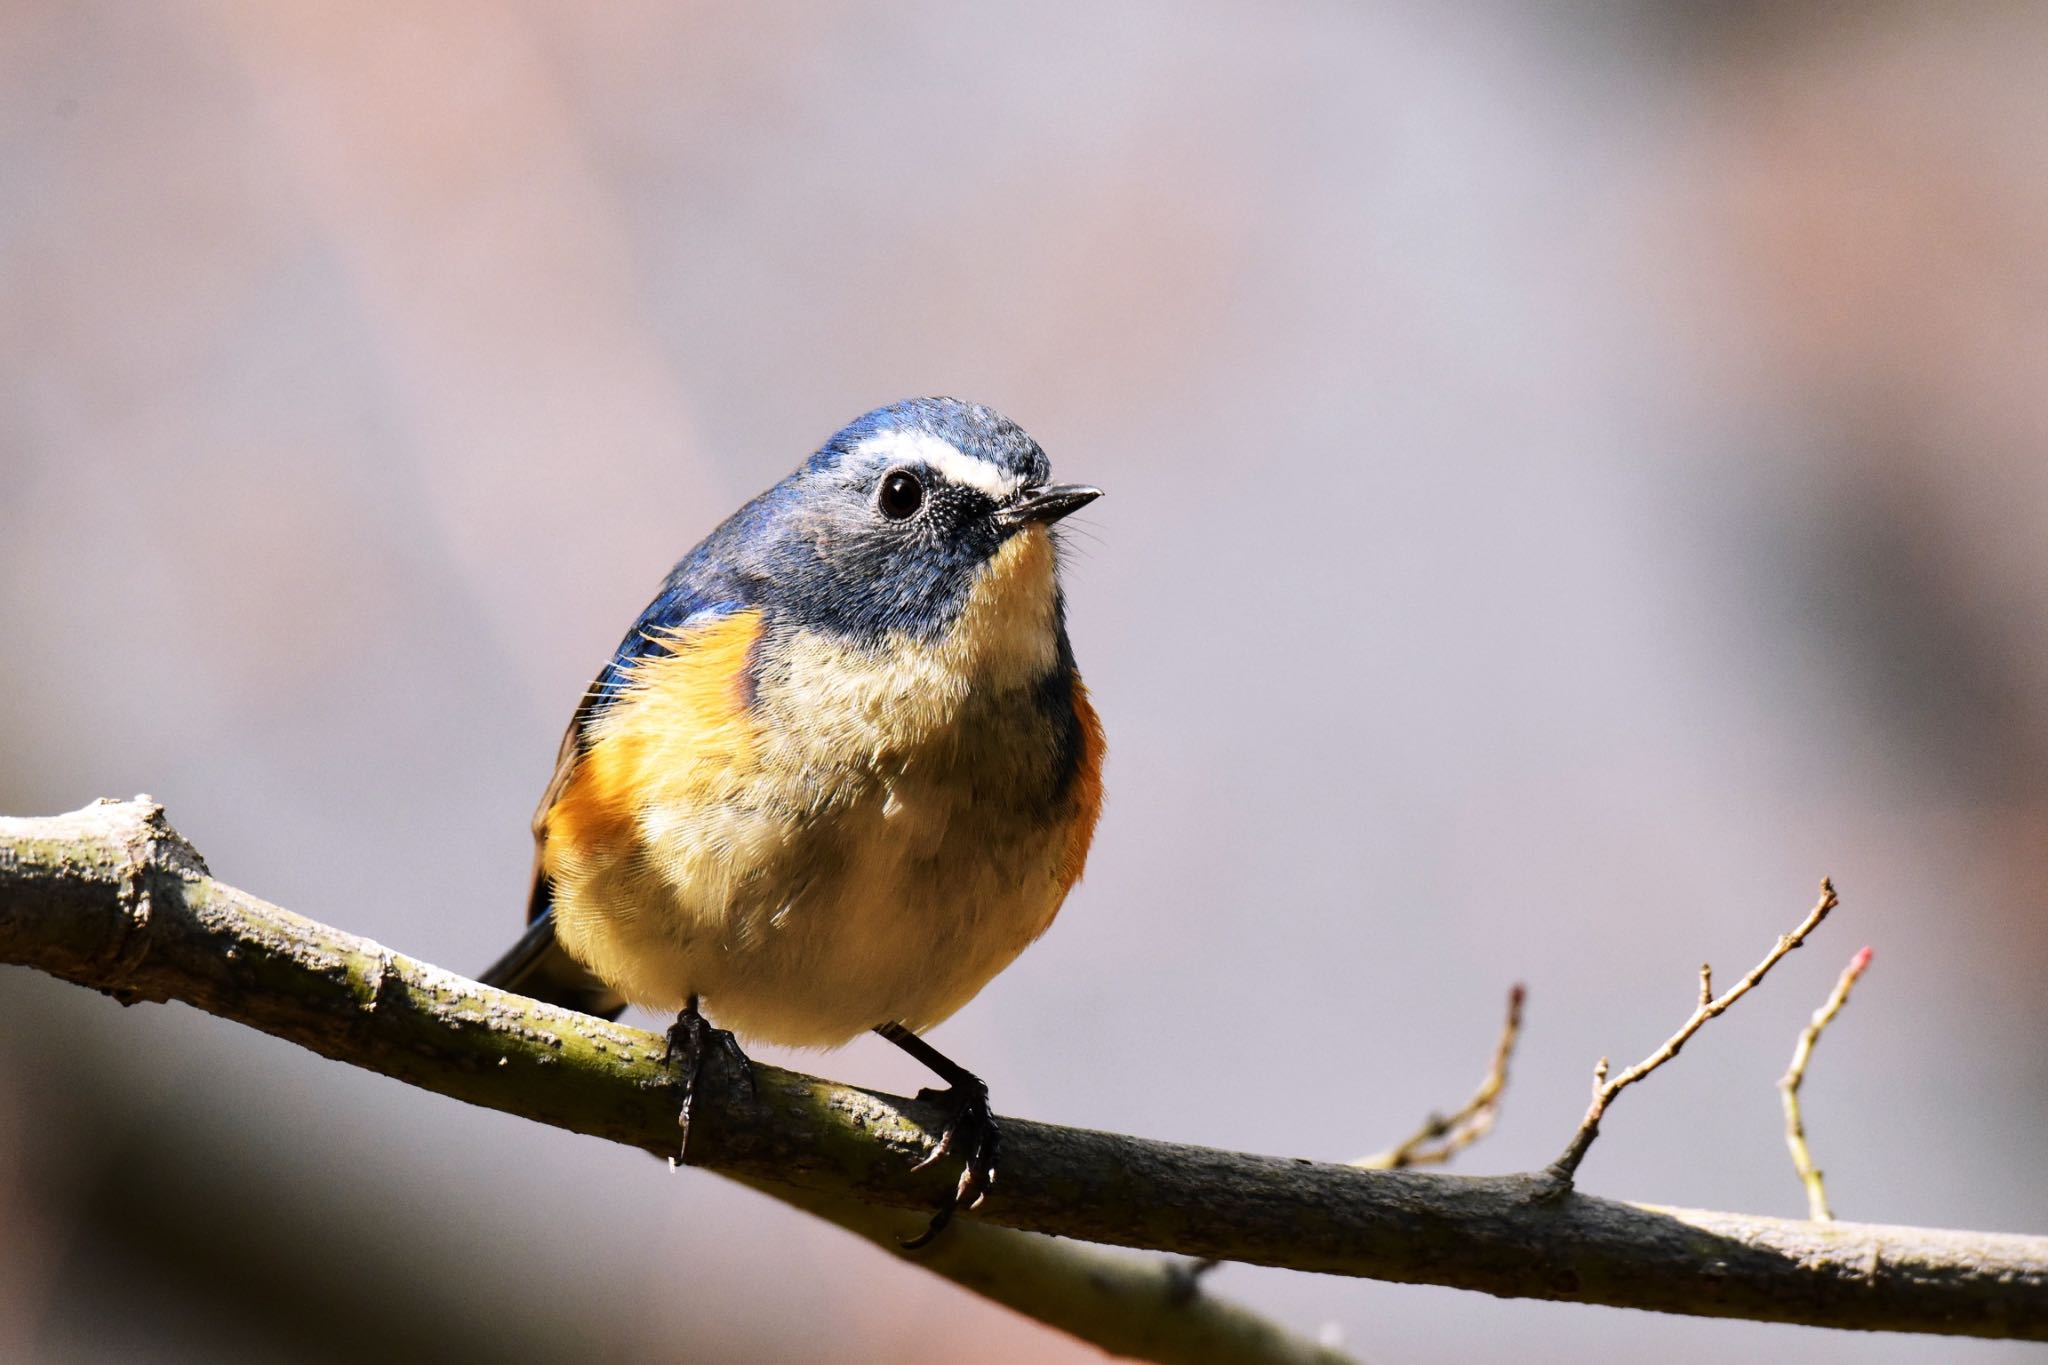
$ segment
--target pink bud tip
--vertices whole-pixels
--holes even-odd
[[[1873,956],[1873,949],[1869,946],[1865,946],[1856,953],[1852,959],[1849,970],[1859,973],[1867,968]]]

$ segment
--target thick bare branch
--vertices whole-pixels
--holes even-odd
[[[45,819],[0,819],[0,958],[105,991],[126,1003],[175,999],[291,1041],[318,1053],[477,1104],[642,1148],[660,1157],[696,1159],[678,1123],[682,1093],[662,1064],[667,1042],[655,1035],[497,991],[274,907],[210,878],[199,856],[146,796]],[[848,1197],[844,1190],[796,1186],[727,1169],[720,1173],[833,1223],[931,1272],[1121,1357],[1194,1365],[1247,1361],[1286,1365],[1347,1365],[1350,1357],[1303,1338],[1225,1299],[1186,1303],[1183,1282],[1155,1260],[1120,1255],[1002,1226],[962,1223],[930,1251],[910,1257],[899,1244],[930,1217]],[[809,1080],[757,1065],[764,1083]]]
[[[1411,1135],[1393,1147],[1352,1161],[1351,1165],[1362,1169],[1391,1170],[1417,1166],[1447,1164],[1462,1150],[1483,1138],[1494,1126],[1508,1077],[1508,1070],[1519,1035],[1526,989],[1518,982],[1510,990],[1507,1014],[1487,1073],[1463,1106],[1449,1114],[1432,1114]],[[1192,1262],[1174,1262],[1188,1293],[1193,1293],[1203,1278],[1223,1263],[1214,1257]]]
[[[1827,1326],[2048,1340],[2048,1238],[1797,1221],[1636,1205],[1565,1193],[1541,1177],[1473,1178],[1246,1155],[1007,1119],[1003,1182],[972,1221],[1145,1249],[1532,1297]],[[135,1000],[179,999],[333,1057],[471,1102],[674,1156],[678,1094],[656,1036],[506,995],[283,911],[215,881],[152,806],[125,802],[42,821],[0,821],[0,962],[22,963]],[[760,1065],[754,1095],[714,1063],[681,1148],[681,1158],[793,1198],[921,1211],[938,1199],[949,1177],[908,1169],[930,1146],[943,1114],[935,1107]],[[1196,1295],[1183,1309],[1209,1312],[1215,1301]],[[1165,1271],[1151,1263],[1138,1272],[1154,1283]]]

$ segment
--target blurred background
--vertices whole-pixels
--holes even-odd
[[[1860,944],[1877,960],[1809,1076],[1806,1116],[1839,1214],[1860,1220],[2048,1231],[2048,459],[2048,14],[2030,5],[1189,5],[481,4],[381,7],[5,0],[0,48],[0,811],[39,815],[148,790],[229,882],[443,966],[479,971],[520,927],[533,807],[575,698],[676,556],[855,414],[916,392],[969,395],[1017,418],[1069,476],[1109,489],[1069,541],[1072,634],[1110,735],[1109,803],[1089,873],[1053,932],[936,1036],[1019,1116],[1333,1160],[1384,1147],[1479,1079],[1509,982],[1530,983],[1528,1029],[1499,1128],[1459,1169],[1531,1169],[1570,1135],[1596,1057],[1640,1058],[1685,1016],[1703,957],[1732,981],[1837,878],[1844,906],[1808,949],[1614,1112],[1581,1177],[1594,1193],[1797,1216],[1774,1087],[1798,1028]],[[0,1360],[1086,1361],[1093,1352],[720,1179],[403,1088],[175,1006],[136,1008],[0,969]],[[1381,1362],[1521,1359],[2008,1361],[2020,1348],[1679,1319],[1226,1267],[1212,1287]],[[877,1040],[795,1063],[859,1083],[916,1087],[918,1070]]]

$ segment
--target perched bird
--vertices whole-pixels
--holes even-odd
[[[693,1085],[711,1044],[738,1050],[730,1035],[800,1046],[835,1046],[871,1029],[910,1053],[948,1083],[953,1117],[931,1159],[963,1153],[961,1181],[920,1243],[987,1194],[999,1142],[984,1083],[918,1036],[954,1013],[1047,928],[1082,871],[1100,808],[1103,733],[1077,672],[1065,627],[1053,523],[1101,495],[1096,488],[1051,483],[1047,457],[1022,429],[984,406],[926,397],[875,410],[840,431],[794,473],[737,511],[678,564],[581,700],[533,824],[537,848],[527,934],[484,977],[493,984],[609,1018],[629,1003],[680,1012],[670,1037]]]

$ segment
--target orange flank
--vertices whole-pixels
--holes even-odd
[[[727,783],[753,768],[754,737],[749,716],[749,655],[761,635],[761,613],[744,609],[696,627],[666,633],[666,650],[636,662],[617,698],[593,726],[588,746],[545,820],[544,867],[558,876],[565,862],[588,867],[594,859],[626,851],[636,837],[636,817],[649,803],[682,803],[683,810],[721,798]]]
[[[1073,683],[1073,704],[1081,732],[1080,754],[1072,789],[1075,813],[1068,845],[1058,869],[1057,876],[1062,898],[1080,878],[1090,847],[1102,804],[1102,763],[1105,750],[1105,737],[1100,719],[1088,699],[1086,688],[1077,675]]]

